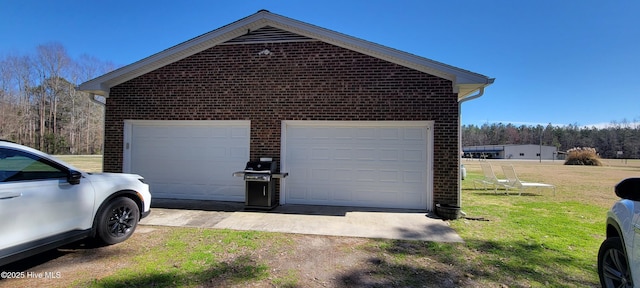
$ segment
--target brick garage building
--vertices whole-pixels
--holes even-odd
[[[431,210],[435,203],[458,204],[460,199],[459,154],[460,102],[480,96],[494,80],[479,74],[396,50],[261,10],[257,13],[82,84],[78,89],[106,97],[104,171],[140,173],[149,181],[155,198],[200,199],[244,202],[244,181],[230,176],[232,172],[242,170],[246,161],[268,156],[279,162],[282,170],[291,174],[278,185],[277,196],[280,204],[305,204],[403,208]]]

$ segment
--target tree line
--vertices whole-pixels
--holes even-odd
[[[114,65],[84,54],[77,59],[71,59],[64,47],[57,42],[37,46],[34,53],[21,55],[15,54],[0,56],[0,138],[29,146],[53,154],[100,154],[103,148],[103,120],[104,110],[103,106],[90,100],[87,94],[76,90],[76,85],[114,69]]]
[[[633,121],[623,120],[619,122],[612,122],[604,128],[590,127],[581,127],[576,124],[564,126],[544,125],[524,125],[516,126],[512,124],[495,123],[478,126],[474,125],[463,125],[461,130],[462,140],[462,146],[494,145],[527,144],[554,146],[560,151],[566,151],[572,148],[581,147],[595,148],[600,157],[611,159],[619,158],[628,159],[640,159],[640,121]]]

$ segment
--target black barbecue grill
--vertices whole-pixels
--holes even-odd
[[[257,209],[273,209],[277,204],[275,193],[275,179],[287,177],[288,173],[278,173],[278,166],[276,161],[248,161],[243,172],[236,172],[232,175],[239,177],[242,176],[245,182],[245,207]]]
[[[244,172],[244,181],[262,181],[266,182],[271,180],[271,175],[277,172],[277,162],[273,161],[249,161],[246,165]]]

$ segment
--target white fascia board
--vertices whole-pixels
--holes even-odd
[[[436,76],[449,80],[454,81],[456,76],[454,71],[450,69],[441,69],[437,62],[381,45],[320,27],[275,14],[268,14],[265,18],[270,19],[269,26],[292,32],[298,34],[350,50],[378,58]],[[443,63],[442,68],[446,67]]]
[[[110,88],[114,86],[205,50],[265,26],[270,26],[311,38],[377,58],[445,79],[452,81],[455,92],[468,90],[468,87],[458,87],[462,84],[478,85],[469,93],[491,84],[494,80],[485,76],[422,57],[330,30],[262,10],[257,13],[182,43],[121,68],[81,84],[78,88],[83,91],[89,91],[95,94],[107,97]]]
[[[88,91],[97,95],[106,96],[110,88],[147,73],[190,56],[224,42],[246,34],[248,31],[257,29],[267,25],[265,21],[261,20],[258,14],[255,14],[210,32],[194,38],[138,61],[83,83],[78,86],[79,90]]]
[[[275,14],[267,13],[264,18],[271,20],[267,25],[277,28],[312,38],[344,48],[358,52],[381,59],[454,82],[454,86],[461,84],[473,84],[485,86],[490,85],[494,80],[483,75],[462,69],[436,61],[371,42],[303,22]]]

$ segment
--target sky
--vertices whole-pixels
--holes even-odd
[[[277,14],[495,78],[495,83],[486,88],[483,97],[462,103],[462,125],[478,125],[498,123],[520,125],[559,125],[598,126],[603,124],[640,121],[640,2],[633,0],[597,1],[593,0],[484,0],[453,0],[449,1],[409,0],[382,1],[376,0],[268,1],[234,0],[230,1],[196,0],[169,1],[99,0],[0,0],[0,57],[11,54],[26,55],[35,54],[36,46],[55,42],[62,44],[73,59],[86,55],[124,66],[265,9]]]

